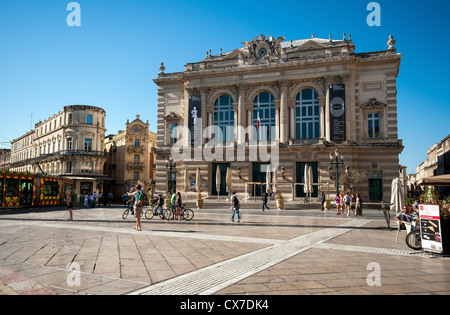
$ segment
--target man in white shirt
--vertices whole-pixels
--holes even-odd
[[[347,216],[351,215],[350,214],[350,210],[352,205],[352,198],[349,192],[346,192],[348,193],[344,196],[343,200],[345,208],[347,211]]]
[[[141,194],[142,194],[140,185],[136,185],[136,187],[132,188],[128,194],[129,196],[133,196],[134,198],[134,213],[136,220],[136,225],[135,229],[138,231],[141,231],[141,225],[140,218],[143,210],[142,206],[140,206],[138,205]]]

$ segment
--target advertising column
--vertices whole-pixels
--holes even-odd
[[[444,249],[443,248],[442,233],[440,215],[440,210],[439,205],[423,205],[419,205],[420,224],[422,244],[422,248],[426,251],[437,253],[443,253]]]

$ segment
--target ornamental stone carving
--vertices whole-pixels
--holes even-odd
[[[387,44],[389,46],[388,50],[392,50],[395,49],[394,46],[396,42],[393,37],[393,35],[390,35]]]
[[[370,98],[369,101],[362,104],[361,105],[360,107],[364,109],[377,108],[383,108],[387,107],[387,104],[383,103],[379,101],[375,98]]]
[[[245,46],[245,49],[240,53],[239,58],[239,62],[246,65],[263,64],[285,60],[286,54],[285,50],[281,47],[281,43],[284,41],[285,37],[279,37],[275,39],[271,36],[265,37],[264,35],[260,35],[249,42],[245,42],[241,43]]]

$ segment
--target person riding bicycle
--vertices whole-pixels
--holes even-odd
[[[152,205],[156,205],[155,212],[156,215],[158,212],[158,208],[160,211],[160,213],[162,213],[164,204],[164,199],[160,193],[157,198],[152,202]]]

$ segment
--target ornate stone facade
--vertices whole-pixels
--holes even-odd
[[[399,169],[399,155],[403,149],[402,141],[398,139],[397,122],[397,96],[396,83],[402,54],[397,54],[392,37],[388,43],[389,49],[375,52],[355,53],[355,43],[344,35],[342,40],[312,38],[301,40],[287,40],[261,35],[248,42],[243,42],[244,47],[225,53],[213,55],[209,52],[203,61],[186,64],[184,72],[165,73],[163,68],[154,82],[158,85],[157,177],[156,191],[165,192],[168,186],[168,173],[165,160],[173,153],[172,146],[176,141],[184,143],[183,151],[191,150],[194,157],[195,148],[190,146],[180,127],[190,128],[190,96],[201,96],[201,120],[203,130],[210,126],[225,131],[224,126],[232,128],[232,137],[223,146],[235,148],[233,155],[224,153],[222,159],[210,161],[194,159],[179,161],[176,165],[177,190],[184,191],[185,180],[181,180],[186,167],[189,184],[195,180],[196,169],[200,167],[200,186],[205,195],[217,195],[215,174],[217,166],[231,169],[233,189],[242,194],[251,190],[248,182],[262,182],[266,160],[251,160],[248,155],[254,140],[263,140],[257,131],[248,131],[247,127],[257,128],[260,119],[261,126],[269,126],[273,131],[267,132],[268,139],[277,142],[279,157],[277,176],[277,189],[290,199],[302,197],[303,169],[306,164],[313,165],[315,191],[335,191],[334,184],[335,180],[329,173],[329,154],[337,149],[345,155],[345,162],[354,172],[367,172],[367,179],[358,186],[356,193],[361,193],[363,200],[390,200],[390,186],[393,178],[398,177]],[[330,102],[331,88],[335,86],[341,86],[345,91],[345,113],[343,127],[344,140],[338,140],[334,137],[333,112],[335,104]],[[244,148],[246,153],[245,160],[239,160],[235,153],[240,148]],[[203,146],[213,137],[203,136]],[[187,189],[194,193],[193,186]]]
[[[12,149],[11,154],[10,171],[25,171],[35,173],[41,172],[52,175],[60,175],[75,180],[75,193],[82,194],[100,190],[105,180],[110,180],[104,174],[104,164],[107,160],[104,153],[103,141],[105,134],[105,111],[99,107],[83,105],[65,106],[63,110],[45,120],[37,123],[35,129],[11,142]]]
[[[126,121],[126,129],[115,135],[110,135],[105,138],[105,148],[108,158],[106,165],[106,171],[114,181],[107,183],[106,191],[111,191],[116,198],[118,198],[131,188],[131,185],[141,184],[147,194],[149,188],[154,188],[154,160],[153,149],[156,145],[156,134],[149,131],[149,123],[141,120],[139,114],[133,122]]]

